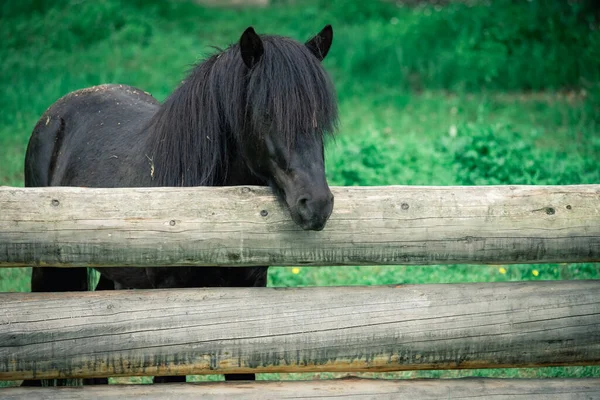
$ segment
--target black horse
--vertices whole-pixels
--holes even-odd
[[[31,187],[57,186],[122,187],[269,185],[289,209],[293,220],[304,230],[322,230],[332,211],[333,199],[325,177],[323,140],[325,135],[334,132],[337,124],[337,104],[333,86],[321,63],[331,47],[334,32],[329,24],[321,32],[304,44],[285,37],[257,35],[252,27],[247,28],[237,43],[200,63],[162,105],[142,90],[124,85],[102,85],[73,92],[60,99],[49,108],[36,125],[29,142],[25,160],[25,185]],[[96,290],[127,288],[235,287],[266,286],[267,267],[229,268],[204,267],[124,268],[97,268],[102,273]],[[88,290],[87,269],[32,268],[32,292],[44,292]],[[154,382],[185,381],[185,377],[157,377]],[[254,379],[254,374],[228,375],[225,379]],[[41,381],[25,381],[25,385],[39,385]],[[101,379],[86,383],[106,383],[107,379]]]

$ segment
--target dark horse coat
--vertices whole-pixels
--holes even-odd
[[[332,27],[328,26],[305,44],[283,37],[257,35],[251,27],[246,30],[238,43],[212,56],[197,66],[164,103],[160,104],[146,92],[126,85],[103,85],[72,92],[55,102],[39,120],[30,139],[25,162],[25,185],[31,187],[50,186],[122,187],[269,185],[288,208],[292,219],[303,229],[318,230],[323,228],[333,209],[333,198],[326,181],[324,169],[323,137],[336,129],[337,107],[333,86],[321,63],[329,50],[333,36]],[[230,268],[192,267],[166,268],[99,268],[101,278],[98,289],[129,288],[162,288],[228,286],[266,286],[267,267]],[[86,269],[33,268],[32,291],[88,290]]]

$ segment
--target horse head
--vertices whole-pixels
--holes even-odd
[[[328,25],[317,35],[304,44],[278,36],[258,36],[250,26],[242,35],[239,42],[239,53],[247,70],[246,113],[245,132],[240,138],[246,164],[252,172],[266,181],[278,196],[287,206],[295,223],[305,230],[322,230],[332,212],[334,200],[325,176],[324,152],[324,137],[335,130],[337,122],[337,104],[333,86],[321,63],[329,51],[333,37],[332,27]]]

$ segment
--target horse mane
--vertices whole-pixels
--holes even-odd
[[[235,44],[224,50],[218,52],[196,66],[184,81],[161,106],[148,125],[151,144],[152,161],[155,166],[154,183],[163,186],[216,186],[225,184],[229,167],[234,157],[242,157],[237,148],[242,145],[251,146],[252,142],[262,139],[259,127],[271,124],[270,128],[285,138],[289,148],[297,142],[299,136],[324,135],[334,132],[337,126],[337,103],[332,83],[320,62],[305,45],[288,38],[263,35],[264,54],[258,63],[250,70],[245,65],[240,54],[239,44]]]

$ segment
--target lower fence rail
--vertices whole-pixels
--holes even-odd
[[[600,379],[504,379],[470,378],[443,380],[428,379],[410,380],[377,380],[352,378],[350,379],[306,381],[284,381],[272,382],[264,381],[236,383],[229,382],[141,385],[104,385],[80,387],[12,388],[0,390],[0,396],[5,400],[27,399],[64,400],[87,399],[172,399],[181,400],[202,398],[203,400],[270,399],[375,399],[379,400],[392,399],[431,400],[470,399],[503,400],[507,399],[540,400],[587,400],[600,398]]]
[[[246,373],[331,371],[342,372],[519,367],[600,364],[600,281],[538,281],[527,282],[409,285],[378,287],[258,288],[221,288],[133,291],[63,293],[0,293],[0,380]]]

